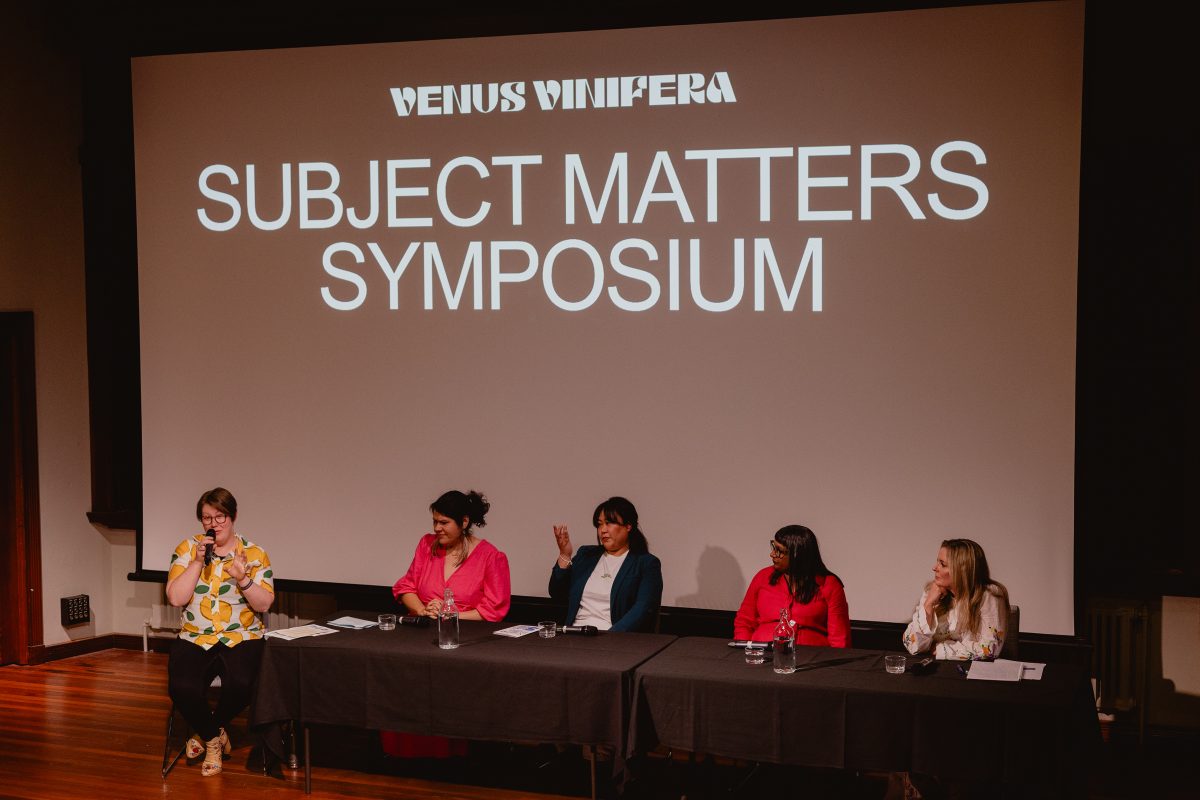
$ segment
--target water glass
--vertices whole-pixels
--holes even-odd
[[[554,638],[556,634],[556,623],[553,621],[542,621],[538,623],[538,635],[542,638]]]
[[[906,667],[906,657],[902,655],[885,655],[884,662],[886,672],[894,674],[904,674]]]
[[[764,663],[765,657],[765,643],[756,642],[747,644],[744,651],[745,655],[745,663],[752,665],[760,665]]]
[[[391,613],[378,614],[378,626],[380,630],[392,630],[396,628],[397,616]]]

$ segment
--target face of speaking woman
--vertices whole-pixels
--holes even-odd
[[[616,518],[609,520],[604,512],[600,512],[596,521],[597,540],[602,547],[609,555],[617,556],[622,554],[628,550],[628,540],[632,526]]]
[[[214,506],[206,503],[202,507],[199,521],[204,532],[211,529],[215,532],[215,549],[220,553],[224,553],[233,541],[235,517],[227,514]]]

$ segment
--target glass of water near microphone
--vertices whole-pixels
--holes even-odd
[[[796,651],[795,647],[796,625],[788,613],[788,609],[784,608],[780,610],[780,618],[774,629],[771,643],[756,641],[733,641],[730,645],[744,648],[744,658],[747,665],[760,665],[765,663],[767,648],[771,649],[772,670],[779,674],[790,674],[796,672]]]

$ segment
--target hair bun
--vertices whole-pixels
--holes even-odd
[[[490,509],[491,505],[484,495],[474,490],[469,490],[466,496],[466,501],[470,510],[469,518],[474,526],[482,527],[486,525],[485,516]]]

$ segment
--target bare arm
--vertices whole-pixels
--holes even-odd
[[[193,545],[190,561],[183,572],[168,580],[165,591],[168,603],[174,607],[184,607],[190,602],[195,590],[203,564],[202,559],[198,557],[197,547]]]

